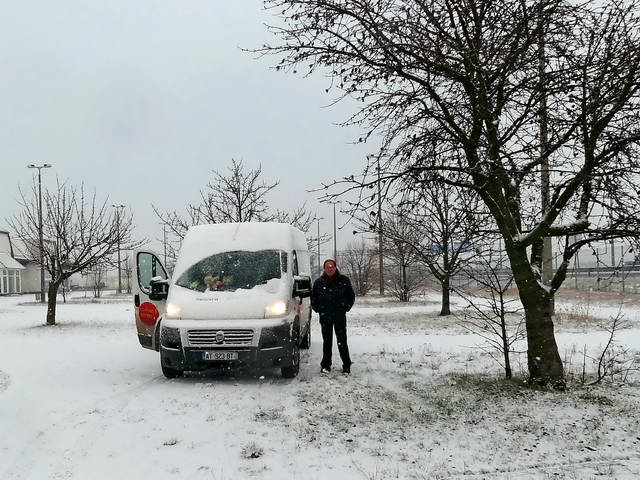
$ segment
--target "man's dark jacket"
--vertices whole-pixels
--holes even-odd
[[[355,299],[355,295],[350,281],[348,277],[336,271],[334,278],[329,278],[324,272],[314,283],[311,298],[311,305],[313,310],[320,314],[321,323],[324,319],[331,320],[346,319],[346,314],[353,306]]]

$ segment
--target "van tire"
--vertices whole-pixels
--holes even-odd
[[[181,377],[185,371],[181,370],[175,369],[161,365],[163,375],[168,379],[172,379],[177,377]]]
[[[311,344],[311,324],[309,323],[305,337],[301,339],[300,346],[301,349],[309,349]]]
[[[297,342],[294,342],[293,345],[292,364],[286,367],[281,367],[281,373],[284,378],[294,378],[298,375],[300,366],[300,349]]]

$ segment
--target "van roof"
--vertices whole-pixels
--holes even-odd
[[[201,225],[190,227],[183,240],[175,270],[175,274],[212,254],[228,251],[235,251],[239,250],[252,251],[271,249],[278,249],[289,251],[294,249],[306,251],[308,247],[304,233],[292,225],[274,222],[246,222],[244,223],[226,223]]]

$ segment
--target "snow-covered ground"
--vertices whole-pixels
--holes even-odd
[[[350,346],[354,363],[351,376],[343,377],[335,348],[335,371],[328,376],[319,375],[321,348],[319,328],[315,316],[311,350],[303,353],[301,372],[295,380],[283,380],[276,369],[258,372],[213,372],[168,381],[161,375],[157,354],[138,346],[130,302],[114,299],[93,303],[78,299],[59,306],[57,327],[43,327],[45,307],[28,303],[33,297],[0,297],[0,479],[123,479],[136,478],[173,479],[421,479],[466,478],[473,479],[640,478],[640,387],[636,380],[626,385],[583,388],[575,383],[568,392],[539,391],[501,380],[501,369],[477,346],[479,339],[460,330],[454,318],[440,319],[437,294],[405,307],[384,299],[360,300],[350,315]],[[575,319],[584,309],[584,303],[558,304],[558,311],[566,314],[557,334],[563,357],[581,365],[582,359],[572,357],[586,345],[593,354],[606,340],[607,334]],[[633,327],[620,333],[619,340],[640,351],[639,310],[630,306],[624,310]],[[605,317],[618,311],[616,305],[593,304],[588,314]],[[524,356],[512,359],[517,373],[527,370]]]

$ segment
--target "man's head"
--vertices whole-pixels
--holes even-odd
[[[336,274],[337,270],[336,262],[335,261],[331,259],[326,259],[323,266],[324,272],[328,277],[332,277]]]

